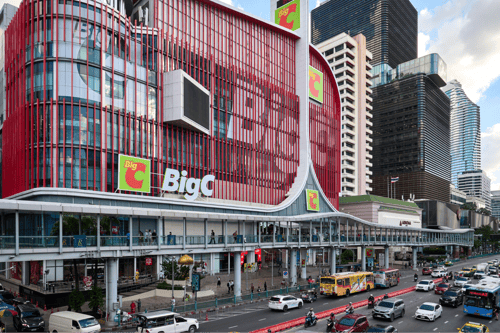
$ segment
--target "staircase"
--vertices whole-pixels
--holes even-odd
[[[124,298],[137,295],[140,294],[156,289],[158,282],[156,282],[151,284],[137,289],[131,290],[124,290],[118,293],[120,295]]]

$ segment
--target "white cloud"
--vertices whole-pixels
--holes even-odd
[[[244,9],[242,5],[238,4],[237,7],[238,9],[243,11]]]
[[[316,8],[318,8],[321,4],[321,0],[316,0]]]
[[[448,66],[448,73],[447,80],[456,79],[461,82],[465,91],[472,100],[476,103],[488,88],[500,75],[500,20],[496,17],[500,11],[500,0],[451,0],[441,6],[437,7],[431,11],[425,9],[420,12],[419,19],[419,37],[423,39],[419,44],[419,55],[434,53],[440,54]]]
[[[488,128],[485,132],[481,133],[482,145],[482,161],[483,169],[492,180],[491,190],[500,190],[500,183],[495,182],[500,178],[500,123],[498,123]]]
[[[220,0],[220,1],[232,6],[234,5],[232,0]]]

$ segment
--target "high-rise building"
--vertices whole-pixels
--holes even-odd
[[[346,32],[315,45],[323,54],[331,65],[338,82],[342,104],[342,196],[352,196],[369,194],[371,190],[371,153],[372,149],[371,126],[372,95],[371,85],[370,62],[372,55],[366,48],[366,39],[361,33],[351,38]]]
[[[372,64],[376,65],[382,63],[394,67],[401,63],[409,61],[418,57],[418,13],[409,0],[329,0],[324,2],[318,7],[311,11],[311,42],[316,45],[344,32],[352,36],[363,34],[367,41],[367,48],[373,55]]]
[[[3,123],[5,118],[6,104],[6,93],[5,86],[6,82],[5,71],[5,32],[9,24],[13,18],[18,8],[10,3],[5,3],[0,10],[0,179],[2,179],[2,133]],[[2,191],[2,181],[0,181],[0,198]]]
[[[417,199],[432,199],[446,202],[450,201],[450,154],[449,125],[450,105],[449,98],[440,88],[444,86],[446,81],[446,63],[436,54],[431,54],[400,65],[396,68],[377,72],[374,67],[373,110],[373,195],[391,196],[398,199],[402,197],[409,198],[411,194]],[[391,186],[391,177],[400,178]]]
[[[466,171],[461,173],[458,177],[458,189],[466,193],[467,196],[480,198],[484,200],[485,202],[486,209],[491,211],[491,181],[484,171],[480,170],[474,170],[472,171]]]
[[[491,191],[491,215],[497,218],[498,219],[500,219],[500,191]]]
[[[451,80],[442,90],[447,94],[450,99],[451,108],[450,121],[450,140],[451,162],[451,181],[453,185],[458,186],[458,175],[465,171],[481,170],[481,142],[480,119],[480,108],[468,98],[463,89],[461,84],[456,80]]]

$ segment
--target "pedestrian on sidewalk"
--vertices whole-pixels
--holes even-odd
[[[235,281],[231,280],[231,292],[235,293],[234,292],[234,282]]]
[[[405,262],[405,269],[407,269],[408,264]]]
[[[135,313],[136,305],[133,301],[132,301],[130,305],[131,311],[132,315],[133,314]]]
[[[175,304],[176,302],[174,296],[171,301],[171,305],[172,311],[173,313],[175,308]]]
[[[267,291],[267,282],[264,282],[264,291]]]
[[[221,282],[220,277],[217,277],[217,288],[220,288],[221,286]]]
[[[141,311],[141,304],[142,306],[141,301],[139,298],[137,301],[137,310],[139,314]]]
[[[498,320],[499,315],[499,308],[498,306],[494,306],[493,313],[495,315],[497,322],[499,319]]]
[[[230,280],[227,282],[228,294],[230,294],[231,287]]]
[[[254,291],[254,286],[252,282],[251,284],[251,292],[253,295]]]

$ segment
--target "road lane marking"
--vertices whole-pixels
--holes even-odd
[[[489,321],[490,325],[492,322],[493,321]]]
[[[228,327],[229,329],[234,328],[235,328],[239,325]]]
[[[460,315],[456,314],[455,317],[458,317]]]
[[[432,331],[435,331],[439,328],[436,328]]]
[[[266,320],[266,318],[265,318],[261,319],[258,320],[261,321]]]
[[[444,325],[445,324],[446,324],[450,321],[445,321]]]
[[[402,322],[404,321],[400,321],[400,322],[397,323],[399,324],[404,323]]]
[[[329,304],[328,301],[327,303],[323,303],[323,305],[325,305]]]
[[[284,315],[286,315],[290,314],[290,312],[285,312]]]

